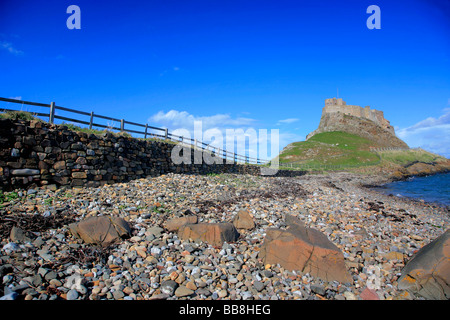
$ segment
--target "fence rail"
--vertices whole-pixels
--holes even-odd
[[[390,151],[405,151],[410,150],[410,148],[398,147],[382,147],[378,148],[370,148],[372,152],[377,152],[375,153]]]
[[[143,135],[145,140],[147,137],[158,138],[178,142],[182,142],[184,145],[208,151],[226,160],[232,160],[235,162],[240,162],[250,164],[266,164],[270,161],[238,154],[200,142],[194,139],[171,134],[167,128],[161,128],[120,119],[110,117],[94,113],[94,111],[88,112],[73,109],[56,105],[54,101],[49,104],[47,104],[0,97],[0,101],[22,105],[22,110],[25,105],[30,106],[35,106],[49,108],[49,113],[27,111],[39,117],[47,117],[49,123],[54,123],[55,119],[77,123],[85,125],[92,129],[93,127],[116,130],[121,132],[125,132]],[[56,113],[56,110],[72,113],[90,117],[88,121],[62,116]],[[111,121],[113,122],[107,125],[94,122],[95,118]],[[128,128],[130,127],[125,128],[125,124],[137,127],[144,128],[144,131],[140,131]],[[0,111],[25,111],[6,108],[0,108]],[[120,123],[120,127],[114,126],[114,122]],[[157,132],[152,132],[152,130]]]

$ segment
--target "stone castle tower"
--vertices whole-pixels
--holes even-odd
[[[391,126],[389,121],[385,119],[383,111],[372,109],[368,106],[362,107],[355,105],[347,105],[345,101],[341,98],[330,98],[325,100],[325,105],[322,110],[322,114],[319,126],[316,130],[307,135],[306,140],[319,133],[335,131],[342,131],[358,135],[377,142],[380,146],[393,147],[408,147],[405,143],[396,136],[393,126]]]
[[[368,106],[362,107],[355,105],[347,105],[345,101],[341,98],[331,98],[325,100],[325,106],[322,110],[322,114],[340,112],[344,114],[366,119],[372,121],[384,129],[395,135],[394,128],[391,126],[389,121],[385,119],[383,111],[372,109]]]

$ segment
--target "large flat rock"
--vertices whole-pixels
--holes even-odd
[[[176,231],[181,227],[186,224],[195,224],[199,221],[198,220],[197,216],[193,215],[189,215],[189,216],[174,218],[170,220],[168,220],[165,224],[165,228],[169,231]]]
[[[287,216],[286,222],[289,226],[287,230],[272,228],[267,229],[265,239],[260,251],[260,256],[263,260],[265,264],[279,264],[283,267],[290,270],[296,270],[313,275],[327,281],[335,280],[344,283],[353,281],[346,267],[343,254],[324,234],[317,230],[305,227],[299,220],[291,216]]]
[[[197,224],[187,224],[181,227],[178,231],[178,235],[181,239],[186,240],[186,239],[199,240],[206,242],[214,246],[221,246],[225,242],[234,242],[238,239],[239,235],[237,230],[232,223],[199,223]]]
[[[96,217],[90,217],[79,222],[70,224],[69,228],[73,235],[82,239],[87,243],[102,245],[109,245],[119,240],[123,237],[129,237],[131,233],[131,227],[124,219],[112,216],[98,216]]]

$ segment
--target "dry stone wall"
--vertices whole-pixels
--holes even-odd
[[[108,132],[98,135],[72,131],[65,126],[60,126],[38,121],[32,121],[0,119],[0,188],[4,190],[29,187],[33,185],[38,186],[49,185],[53,187],[67,186],[71,187],[84,186],[97,186],[152,176],[156,176],[170,172],[177,173],[205,174],[210,173],[238,173],[260,175],[260,167],[252,165],[232,164],[194,164],[192,151],[192,163],[175,165],[171,160],[171,152],[175,144],[160,141],[146,140],[114,135]],[[303,174],[299,172],[279,170],[277,176],[289,176]]]

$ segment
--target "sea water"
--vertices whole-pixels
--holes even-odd
[[[433,202],[441,204],[441,205],[450,206],[450,173],[444,173],[442,174],[438,174],[420,177],[410,177],[404,181],[398,181],[387,184],[382,187],[383,192],[387,194],[392,194],[401,197],[407,197],[417,199],[421,199],[427,202]]]

